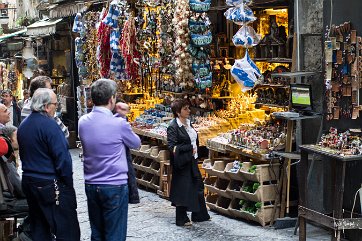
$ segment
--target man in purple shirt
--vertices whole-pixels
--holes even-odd
[[[128,171],[125,146],[132,149],[138,148],[141,143],[140,138],[133,132],[129,123],[124,119],[113,116],[112,111],[115,108],[117,84],[113,81],[108,79],[99,79],[92,84],[91,89],[91,96],[94,106],[92,112],[80,118],[79,123],[79,136],[83,147],[84,163],[84,173],[89,216],[92,231],[91,238],[94,241],[111,241],[126,240],[128,208],[128,190],[127,181],[128,177],[127,173]]]

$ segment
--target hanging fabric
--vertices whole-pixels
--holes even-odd
[[[109,11],[107,15],[103,20],[102,22],[107,25],[111,27],[110,42],[110,48],[112,55],[111,61],[110,64],[110,70],[112,74],[113,74],[115,79],[120,80],[124,79],[126,78],[124,68],[125,70],[125,64],[121,54],[121,51],[119,47],[120,40],[121,36],[121,32],[119,24],[120,10],[118,5],[114,2],[112,2],[110,6]]]

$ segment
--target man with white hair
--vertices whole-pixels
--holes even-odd
[[[23,190],[26,196],[29,207],[30,226],[33,240],[53,240],[55,235],[56,240],[80,241],[80,232],[76,209],[77,208],[75,192],[73,187],[72,168],[72,160],[68,148],[68,143],[61,129],[53,118],[57,107],[57,98],[55,94],[51,89],[45,88],[39,88],[35,92],[32,98],[31,109],[31,113],[21,124],[18,130],[18,136],[19,152],[23,170],[22,183]]]
[[[10,120],[10,113],[6,106],[5,105],[1,103],[0,106],[0,129],[6,125]]]

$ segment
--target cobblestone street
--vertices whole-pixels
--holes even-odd
[[[129,205],[129,212],[127,240],[131,241],[142,240],[152,241],[167,240],[191,240],[195,241],[208,240],[220,240],[267,241],[282,240],[291,241],[298,240],[298,236],[293,235],[294,228],[279,230],[267,227],[264,228],[256,224],[242,221],[226,217],[210,211],[212,221],[201,223],[194,223],[192,227],[186,228],[175,226],[175,209],[171,206],[169,201],[161,198],[154,193],[140,190],[141,199],[141,203],[137,205]],[[78,205],[78,213],[82,236],[82,240],[90,240],[90,236],[91,232],[88,220],[86,198],[84,190],[83,169],[79,156],[80,149],[72,149],[71,152],[73,158],[74,180],[74,184],[76,189]],[[308,226],[308,232],[307,236],[309,241],[319,241],[330,240],[327,232],[318,228]]]

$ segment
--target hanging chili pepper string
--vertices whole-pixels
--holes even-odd
[[[111,54],[110,43],[110,39],[111,27],[105,24],[101,21],[98,30],[98,35],[99,51],[98,60],[100,64],[100,72],[102,77],[104,77],[108,78],[110,73]],[[103,20],[107,15],[108,10],[105,10],[101,20]]]
[[[138,70],[138,66],[135,62],[134,59],[139,59],[140,55],[136,48],[136,30],[135,23],[133,15],[131,15],[124,25],[122,37],[120,43],[122,55],[125,60],[126,68],[126,72],[129,77],[131,81],[136,82],[136,81],[139,77]]]

